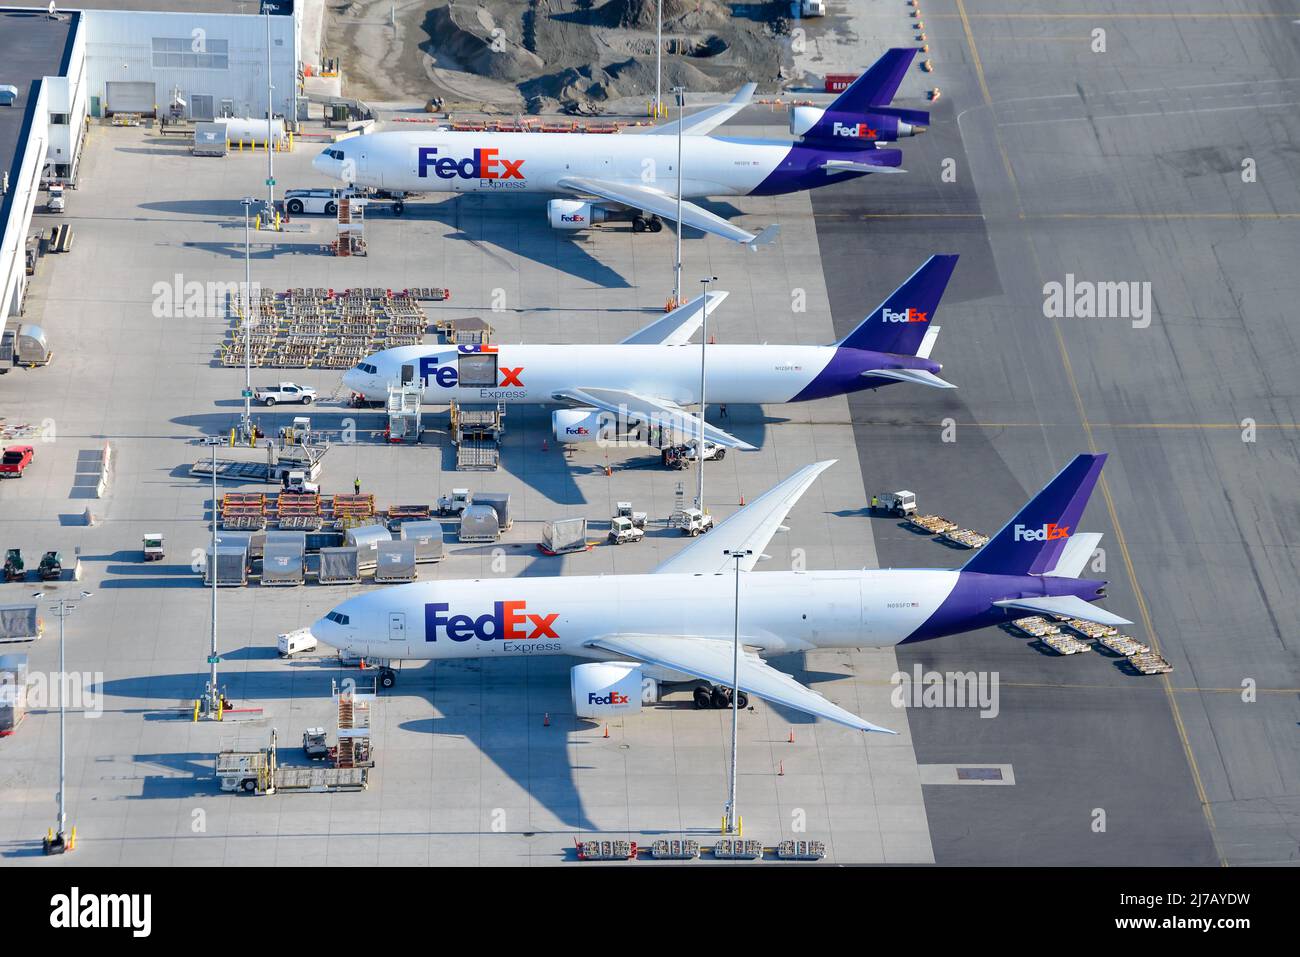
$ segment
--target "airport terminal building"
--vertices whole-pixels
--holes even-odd
[[[26,7],[8,0],[0,0],[0,226],[0,328],[22,314],[31,221],[42,187],[56,183],[76,188],[83,143],[90,119],[128,113],[154,117],[179,99],[190,120],[207,121],[222,117],[263,117],[266,111],[269,44],[273,113],[292,125],[298,113],[302,4],[291,0],[267,0],[263,4],[194,0],[184,12],[158,12],[145,9],[86,10]],[[132,7],[134,0],[123,0],[118,6]]]

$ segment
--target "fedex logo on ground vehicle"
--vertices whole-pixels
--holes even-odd
[[[852,138],[877,139],[877,130],[870,128],[866,123],[850,124],[844,124],[836,120],[832,126],[832,133],[836,136]]]
[[[625,705],[629,703],[629,695],[613,692],[604,695],[600,695],[590,692],[588,694],[588,701],[589,705]]]
[[[437,641],[439,629],[452,641],[463,642],[475,638],[485,641],[499,640],[535,640],[541,638],[559,639],[553,625],[559,617],[558,613],[543,615],[530,614],[526,610],[526,601],[495,601],[492,612],[476,618],[468,615],[449,615],[450,604],[441,602],[425,604],[426,641]]]
[[[910,307],[901,311],[894,311],[885,306],[882,310],[883,316],[883,321],[895,323],[907,323],[926,322],[929,314]]]
[[[427,384],[431,380],[443,388],[456,388],[459,384],[458,369],[452,365],[439,365],[437,356],[424,356],[419,359],[418,373],[421,381]],[[501,379],[498,388],[514,387],[524,389],[521,377],[524,367],[507,367],[501,366],[498,370]],[[462,347],[462,351],[473,351],[496,352],[495,347]]]
[[[1032,529],[1018,523],[1014,528],[1014,541],[1034,541],[1043,542],[1068,538],[1069,527],[1050,523],[1040,528]]]
[[[498,157],[499,150],[495,148],[475,148],[472,156],[461,159],[445,156],[438,156],[438,148],[420,147],[418,151],[418,177],[427,178],[431,169],[437,178],[450,180],[458,177],[462,179],[478,179],[525,180],[521,170],[524,159],[510,160]]]

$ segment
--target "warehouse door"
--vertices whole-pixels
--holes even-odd
[[[111,113],[130,113],[153,114],[156,109],[155,86],[152,82],[132,82],[118,81],[106,83],[106,112]]]
[[[214,99],[213,95],[193,94],[190,98],[190,105],[191,119],[197,122],[210,122],[215,119],[214,106]]]

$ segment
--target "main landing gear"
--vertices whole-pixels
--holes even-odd
[[[709,685],[700,685],[693,690],[693,699],[696,709],[729,709],[732,704],[732,689],[728,687],[720,687]],[[741,710],[747,709],[749,705],[747,694],[741,690],[738,699],[738,705]]]
[[[663,227],[663,222],[657,215],[651,214],[649,217],[642,213],[637,213],[632,220],[633,232],[637,233],[644,232],[658,233],[662,231]]]

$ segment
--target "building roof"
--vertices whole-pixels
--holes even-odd
[[[11,182],[16,184],[21,145],[25,144],[31,128],[39,82],[43,77],[64,75],[67,69],[79,14],[67,12],[51,19],[44,9],[7,9],[0,9],[0,85],[14,85],[18,90],[18,99],[12,107],[0,106],[0,170],[8,170]],[[7,222],[16,191],[11,189],[0,201],[0,229]]]
[[[62,2],[57,1],[59,11],[92,10],[179,13],[234,14],[261,14],[261,0],[69,0]],[[273,14],[291,13],[293,4],[291,0],[270,0]],[[0,0],[0,8],[32,7],[33,0]],[[47,6],[38,5],[43,13]]]

